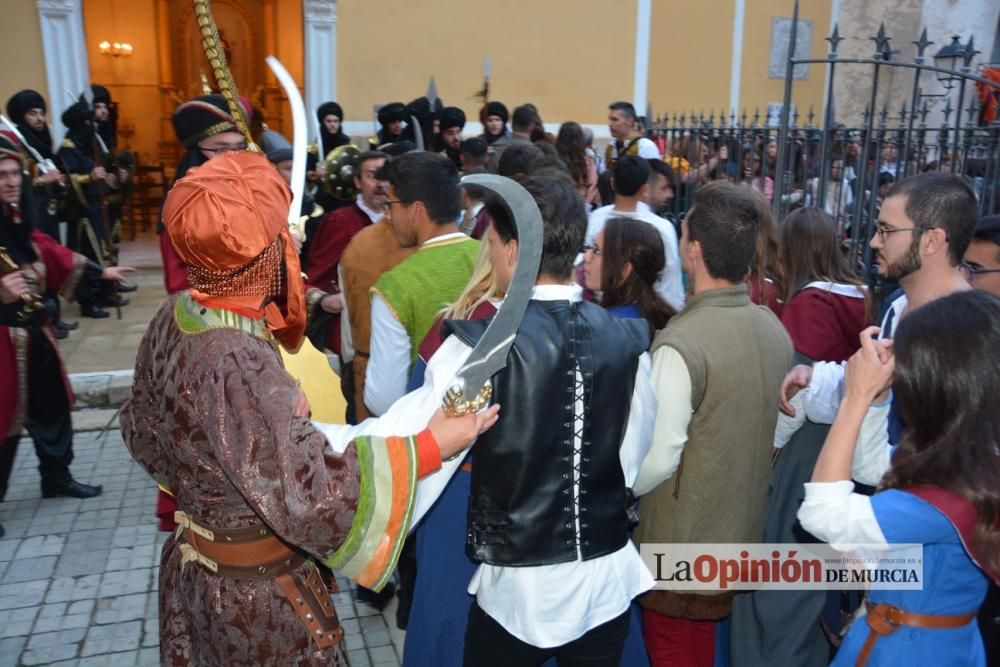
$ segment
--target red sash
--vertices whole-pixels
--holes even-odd
[[[1000,573],[989,571],[972,550],[972,537],[977,519],[977,511],[973,504],[963,497],[943,488],[932,486],[914,486],[902,490],[918,497],[932,505],[947,518],[959,536],[961,542],[971,560],[990,578],[996,583],[1000,585]]]

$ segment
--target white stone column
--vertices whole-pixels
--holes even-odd
[[[648,99],[647,94],[650,44],[651,0],[637,0],[637,13],[635,43],[635,56],[633,90],[633,103],[637,115],[642,116],[646,114]],[[651,123],[653,119],[646,119]]]
[[[732,41],[732,48],[729,103],[730,112],[738,115],[740,111],[740,103],[742,72],[742,61],[746,0],[734,0],[734,11]]]
[[[66,130],[58,120],[62,111],[71,104],[69,92],[77,96],[90,86],[88,57],[84,33],[81,0],[35,0],[39,15],[49,97],[48,103],[51,114],[51,126],[56,144],[60,143]]]
[[[336,100],[336,0],[303,0],[304,34],[305,98],[308,118],[315,119],[315,109],[326,100]],[[315,124],[311,126],[310,136],[316,135],[319,129]]]

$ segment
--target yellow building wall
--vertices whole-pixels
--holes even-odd
[[[608,102],[632,98],[635,42],[636,3],[624,0],[552,0],[530,3],[519,0],[338,0],[337,5],[337,96],[349,121],[371,120],[373,105],[396,101],[405,103],[425,93],[431,76],[435,77],[438,94],[445,104],[462,107],[469,121],[477,121],[480,104],[473,96],[481,88],[484,56],[492,55],[491,98],[505,103],[512,112],[514,107],[528,101],[535,103],[546,123],[573,120],[583,123],[606,123]]]
[[[732,50],[732,27],[734,4],[732,0],[714,0],[698,3],[659,2],[653,1],[651,20],[648,89],[648,96],[654,115],[718,111],[728,108]],[[637,113],[644,114],[646,109],[639,109]],[[633,44],[634,37],[627,42]]]
[[[275,28],[275,54],[297,83],[301,94],[305,97],[304,84],[304,57],[302,0],[275,0],[275,12],[274,16]],[[281,132],[291,140],[293,133],[290,105],[281,92],[281,117],[268,120],[273,129]],[[312,113],[307,108],[307,115]],[[275,79],[273,85],[278,85]]]
[[[28,88],[39,91],[49,103],[49,118],[58,117],[59,111],[53,108],[48,92],[40,26],[35,0],[4,0],[0,12],[2,19],[0,23],[0,62],[5,64],[0,69],[0,105],[6,114],[6,101],[18,91]]]
[[[84,0],[83,7],[85,40],[89,56],[90,76],[92,83],[103,85],[108,88],[119,109],[119,145],[136,151],[140,162],[151,163],[157,161],[157,145],[160,138],[160,104],[157,25],[155,0]],[[105,40],[131,43],[134,49],[132,56],[117,58],[100,54],[97,44]],[[135,135],[127,139],[120,134],[124,124],[134,125]]]
[[[406,102],[425,93],[432,74],[443,102],[463,108],[470,122],[478,120],[480,102],[473,96],[481,88],[483,60],[492,56],[491,96],[512,108],[528,100],[537,104],[544,120],[554,123],[572,120],[587,124],[605,124],[609,101],[632,99],[635,68],[636,0],[543,0],[526,7],[522,0],[338,0],[337,5],[337,99],[345,109],[347,120],[371,122],[373,105],[396,100]],[[732,56],[732,24],[736,0],[684,3],[651,0],[648,97],[655,114],[728,110]],[[84,22],[92,81],[108,86],[120,107],[121,122],[134,125],[135,135],[127,141],[143,161],[156,161],[159,141],[174,141],[168,125],[162,121],[156,0],[83,0]],[[783,79],[768,79],[772,17],[790,15],[790,0],[746,0],[740,106],[765,113],[768,102],[781,102]],[[9,24],[29,26],[0,41],[0,51],[24,66],[0,71],[0,84],[11,93],[28,85],[45,90],[43,60],[23,59],[23,53],[42,52],[34,0],[7,0],[4,12],[13,16]],[[261,49],[273,49],[299,83],[304,80],[302,0],[259,0],[265,24],[273,20],[273,32],[259,34]],[[825,56],[831,0],[802,3],[801,17],[813,20],[812,51],[816,58]],[[812,104],[819,113],[823,98],[825,70],[811,65],[808,81],[795,81],[793,102],[804,116]],[[99,56],[96,44],[105,39],[131,42],[136,49],[130,59]],[[287,103],[267,104],[274,128],[291,135]],[[56,116],[66,104],[61,97],[52,105]],[[192,53],[200,52],[200,45],[191,43]]]
[[[741,104],[751,114],[759,107],[762,119],[766,117],[767,104],[772,102],[781,103],[784,95],[784,78],[774,79],[768,77],[771,47],[772,18],[777,17],[791,17],[792,7],[790,0],[747,0],[743,42]],[[792,102],[800,113],[799,123],[804,126],[810,107],[816,111],[815,125],[821,123],[826,70],[824,65],[809,65],[808,80],[794,80]],[[811,58],[825,58],[829,50],[829,44],[825,40],[832,29],[830,22],[830,0],[812,0],[800,3],[800,19],[812,19]],[[787,43],[781,45],[782,58],[787,57]]]
[[[648,96],[655,115],[664,114],[729,112],[733,46],[734,0],[712,0],[711,2],[678,4],[654,1],[651,21]],[[763,124],[768,102],[782,102],[784,80],[768,78],[772,18],[791,16],[790,0],[748,0],[745,5],[739,105],[738,115],[745,108],[751,116],[759,107]],[[830,0],[817,0],[801,4],[800,18],[813,20],[812,56],[822,58],[827,54],[827,43],[823,40],[829,33]],[[820,66],[810,66],[809,81],[794,81],[793,101],[804,115],[813,104],[818,115],[822,104],[825,70]]]

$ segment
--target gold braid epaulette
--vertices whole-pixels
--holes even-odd
[[[237,88],[228,67],[224,51],[221,46],[221,41],[211,9],[209,0],[193,0],[196,20],[198,24],[202,40],[202,46],[208,61],[211,67],[219,90],[225,99],[232,115],[240,131],[246,138],[249,150],[259,151],[251,135],[246,110],[240,102]]]

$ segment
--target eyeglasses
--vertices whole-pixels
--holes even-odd
[[[933,228],[927,227],[896,228],[880,224],[876,224],[874,231],[874,234],[878,236],[880,242],[885,244],[887,235],[892,233],[899,232],[908,231],[923,232],[928,231]]]
[[[406,202],[402,200],[388,200],[385,202],[385,206],[388,207],[394,204],[406,205],[410,202]]]
[[[592,252],[594,256],[600,257],[604,254],[602,249],[595,245],[584,245],[582,249],[582,253]]]
[[[1000,273],[1000,269],[987,269],[974,267],[967,263],[963,262],[958,266],[965,280],[971,284],[975,281],[978,276],[986,274],[996,273]]]
[[[213,147],[207,147],[199,145],[198,148],[205,153],[213,155],[230,152],[241,152],[247,150],[247,143],[245,142],[240,144],[224,145]]]

